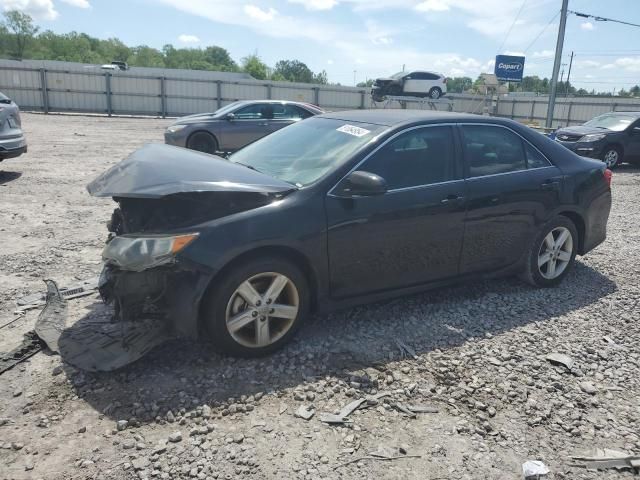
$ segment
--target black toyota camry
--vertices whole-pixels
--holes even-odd
[[[517,275],[536,287],[556,286],[568,273],[577,255],[584,255],[604,241],[611,202],[611,173],[601,161],[585,159],[540,134],[510,120],[463,114],[400,110],[363,110],[320,115],[294,124],[248,146],[227,159],[165,145],[147,145],[93,181],[87,188],[93,196],[112,197],[119,205],[110,221],[110,236],[103,253],[104,267],[100,287],[103,298],[116,304],[116,318],[125,322],[160,314],[176,334],[194,337],[207,334],[219,349],[236,355],[255,356],[273,351],[288,341],[312,311],[326,312],[343,307],[411,293],[464,280],[500,275]]]

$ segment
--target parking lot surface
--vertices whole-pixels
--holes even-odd
[[[0,478],[105,478],[240,478],[521,479],[523,461],[542,460],[550,470],[549,479],[603,479],[632,478],[632,471],[587,471],[570,458],[604,448],[640,453],[640,170],[624,165],[613,173],[613,204],[607,241],[582,259],[559,288],[536,290],[513,278],[469,284],[315,317],[286,349],[264,359],[242,360],[217,355],[206,342],[171,341],[132,365],[111,373],[85,373],[63,363],[59,356],[43,351],[0,376]],[[54,279],[63,287],[97,275],[113,201],[89,197],[84,185],[143,143],[160,142],[169,120],[26,114],[22,117],[30,149],[27,155],[0,163],[0,331],[0,351],[12,350],[35,324],[37,309],[15,320],[16,298],[44,290],[43,279]],[[100,308],[97,295],[69,301],[69,322]],[[344,424],[332,425],[320,421],[324,413],[335,413],[352,401],[367,398]],[[570,370],[545,359],[550,353],[562,353],[574,360]],[[309,421],[300,417],[313,412]]]

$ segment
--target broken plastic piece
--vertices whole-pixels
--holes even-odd
[[[523,474],[524,480],[538,480],[541,475],[546,475],[550,472],[548,468],[542,461],[534,460],[529,460],[522,464]]]
[[[590,470],[602,470],[614,468],[618,470],[625,469],[640,469],[640,455],[632,454],[622,451],[610,449],[597,449],[592,456],[575,456],[571,457],[578,462],[578,466],[582,466]]]
[[[51,351],[58,353],[59,349],[58,341],[66,325],[67,313],[67,301],[62,295],[55,281],[48,279],[44,281],[47,286],[46,301],[46,305],[39,315],[35,327],[35,332],[46,344]]]
[[[564,366],[567,370],[571,371],[574,361],[572,358],[567,355],[559,353],[549,353],[545,358],[548,361],[554,364],[558,364]]]

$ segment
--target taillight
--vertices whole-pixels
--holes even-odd
[[[446,78],[443,78],[443,84],[447,84],[448,78],[444,77]]]
[[[612,171],[609,169],[605,169],[604,173],[604,177],[606,181],[609,188],[611,187],[612,179]]]

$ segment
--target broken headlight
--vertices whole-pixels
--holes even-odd
[[[152,235],[141,237],[117,236],[108,243],[102,253],[102,258],[105,263],[113,264],[125,270],[140,271],[173,261],[176,254],[197,238],[198,233],[171,236],[156,236]]]

